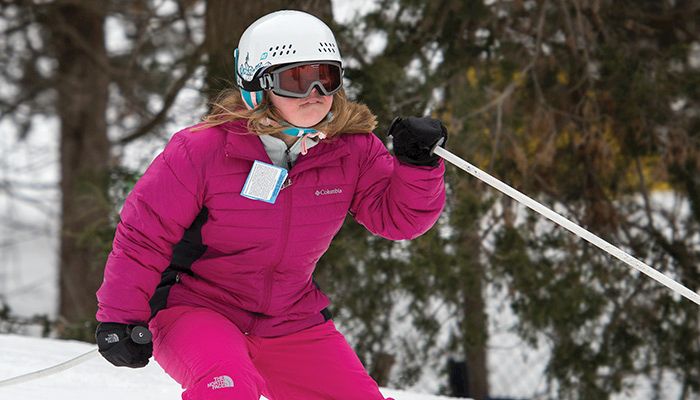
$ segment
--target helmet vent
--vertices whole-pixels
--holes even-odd
[[[336,47],[334,43],[320,42],[319,45],[318,51],[321,52],[332,53],[336,53]]]
[[[271,57],[274,57],[278,55],[280,56],[288,54],[296,54],[296,49],[292,50],[292,44],[286,44],[282,45],[274,45],[270,47],[268,51],[273,52]]]

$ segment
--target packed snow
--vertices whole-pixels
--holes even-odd
[[[83,342],[39,338],[1,334],[0,339],[0,399],[45,400],[122,400],[127,399],[142,400],[173,400],[180,399],[181,387],[173,380],[153,361],[143,369],[116,368],[100,357],[96,356],[72,368],[53,375],[9,386],[2,386],[3,380],[39,370],[58,364],[90,351],[95,347]],[[381,388],[384,397],[392,397],[397,400],[445,400],[450,398]]]

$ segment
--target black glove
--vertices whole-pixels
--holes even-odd
[[[437,145],[444,146],[447,140],[448,133],[441,121],[427,117],[409,117],[405,118],[397,117],[393,121],[387,134],[393,137],[393,145],[394,153],[401,162],[408,164],[420,166],[438,166],[439,156],[432,153],[433,148]]]
[[[100,354],[111,363],[116,366],[124,366],[132,368],[140,368],[147,365],[152,354],[152,347],[150,333],[144,326],[136,325],[129,325],[118,323],[103,322],[99,324],[96,330],[96,338]]]

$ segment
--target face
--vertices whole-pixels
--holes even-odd
[[[289,123],[298,127],[310,127],[316,125],[324,119],[330,110],[333,102],[333,96],[322,96],[315,87],[309,96],[304,98],[290,98],[279,96],[271,92],[267,92],[273,105],[284,119]]]

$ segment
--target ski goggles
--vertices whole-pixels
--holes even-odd
[[[295,98],[304,98],[310,95],[313,89],[316,87],[321,94],[327,96],[332,95],[338,91],[342,86],[343,82],[343,69],[338,63],[324,62],[304,62],[287,65],[273,70],[268,73],[270,86],[271,91],[279,96]]]

